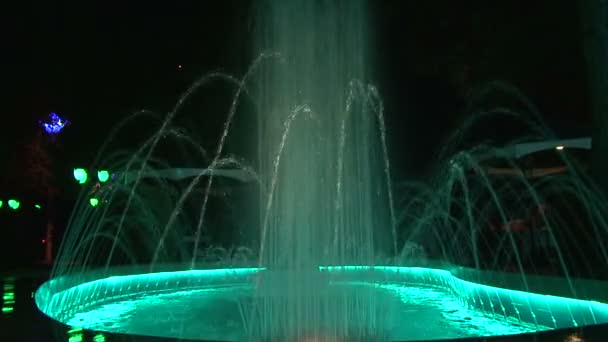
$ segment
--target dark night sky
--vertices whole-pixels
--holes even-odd
[[[249,49],[250,22],[248,1],[164,1],[162,6],[152,1],[104,2],[69,4],[51,1],[36,3],[30,2],[3,13],[5,62],[2,66],[3,81],[8,88],[3,117],[10,117],[15,127],[2,135],[1,154],[8,169],[19,157],[17,152],[32,133],[36,120],[49,111],[64,113],[73,123],[62,138],[64,152],[70,163],[87,163],[114,123],[128,113],[144,108],[166,111],[190,82],[206,72],[220,69],[238,75],[242,74],[252,59]],[[548,124],[565,137],[586,134],[590,126],[584,61],[576,8],[571,0],[423,1],[395,1],[372,1],[372,14],[376,29],[374,56],[377,65],[375,82],[385,98],[394,164],[398,167],[428,160],[445,134],[454,128],[462,118],[462,94],[472,87],[491,80],[505,80],[521,88],[524,94],[538,105]]]

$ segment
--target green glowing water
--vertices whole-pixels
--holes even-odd
[[[155,336],[229,341],[256,340],[257,332],[252,330],[252,312],[259,308],[274,310],[286,304],[299,305],[300,301],[317,301],[311,306],[302,306],[308,310],[300,312],[313,329],[298,331],[297,337],[316,335],[333,336],[336,317],[343,317],[342,336],[356,336],[360,340],[364,331],[380,333],[362,341],[397,340],[424,340],[516,334],[602,323],[608,323],[608,305],[603,303],[529,293],[492,287],[461,280],[444,270],[409,267],[379,267],[345,266],[340,267],[321,267],[317,273],[317,279],[326,279],[325,286],[316,286],[313,292],[300,291],[296,294],[277,281],[285,277],[269,278],[274,272],[256,268],[179,271],[108,277],[69,286],[69,278],[53,280],[43,285],[36,295],[36,302],[39,308],[49,316],[69,325],[100,331]],[[257,287],[264,276],[271,280],[267,288],[273,288],[272,292],[261,292]],[[264,327],[265,331],[281,331],[284,327],[281,322],[272,321],[277,327]],[[362,303],[366,303],[368,309],[376,309],[371,313],[350,309],[363,307]],[[253,318],[254,330],[261,323]],[[380,318],[370,323],[371,316]]]
[[[246,340],[247,333],[241,318],[242,303],[246,303],[251,300],[254,293],[252,285],[199,289],[154,294],[143,294],[89,307],[75,314],[67,323],[73,326],[81,326],[89,329],[132,334],[200,339],[235,341]],[[383,330],[388,331],[390,340],[426,340],[463,337],[514,334],[549,329],[525,323],[512,322],[502,319],[494,319],[485,315],[481,311],[468,309],[446,291],[441,289],[431,287],[392,285],[377,285],[366,283],[335,283],[329,292],[333,296],[343,295],[356,296],[357,292],[367,293],[368,288],[372,287],[377,300],[384,302],[386,306],[396,307],[395,316],[386,321]],[[351,322],[362,325],[366,322]]]

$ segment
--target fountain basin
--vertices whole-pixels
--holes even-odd
[[[465,271],[413,267],[334,266],[318,268],[327,284],[316,298],[327,303],[340,302],[340,298],[373,298],[386,315],[379,320],[381,326],[375,326],[385,339],[397,341],[416,340],[437,340],[464,337],[474,337],[519,334],[608,323],[608,305],[594,300],[583,300],[495,287],[467,281]],[[222,341],[239,341],[247,338],[247,314],[250,304],[256,297],[255,285],[267,271],[259,268],[174,271],[113,276],[109,277],[94,273],[56,278],[45,283],[38,290],[35,297],[38,308],[48,316],[67,325],[105,332],[174,338]],[[351,324],[365,324],[374,313],[360,313],[344,310]],[[333,317],[342,306],[329,305],[321,311]],[[281,291],[277,291],[274,296],[282,297]],[[318,313],[312,313],[316,317],[323,317]]]

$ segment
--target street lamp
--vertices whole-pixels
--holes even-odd
[[[106,170],[101,170],[97,172],[97,177],[99,181],[99,182],[103,183],[107,181],[110,177],[110,175],[108,171]]]
[[[8,205],[11,209],[16,210],[19,208],[20,204],[21,203],[17,200],[13,199],[9,199],[8,201]]]
[[[87,181],[88,175],[85,169],[81,168],[75,168],[73,171],[73,175],[75,179],[80,183],[78,184],[83,184]]]
[[[93,197],[89,199],[89,203],[92,207],[96,207],[98,205],[99,201],[97,198]]]

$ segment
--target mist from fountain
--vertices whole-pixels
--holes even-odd
[[[258,164],[260,174],[267,191],[261,198],[261,228],[260,265],[268,268],[270,273],[258,284],[262,307],[252,320],[261,331],[252,333],[289,339],[315,333],[314,329],[325,327],[325,335],[331,340],[379,335],[376,327],[381,303],[375,303],[371,292],[360,298],[324,298],[328,282],[318,270],[319,265],[373,265],[379,252],[394,254],[394,220],[382,104],[374,88],[365,83],[370,75],[368,55],[369,35],[366,1],[264,1],[255,5],[254,49],[261,51],[277,51],[282,62],[263,65],[258,71],[252,90],[257,112]],[[370,313],[363,321],[370,326],[351,327],[352,312]],[[270,298],[267,293],[282,293]]]

